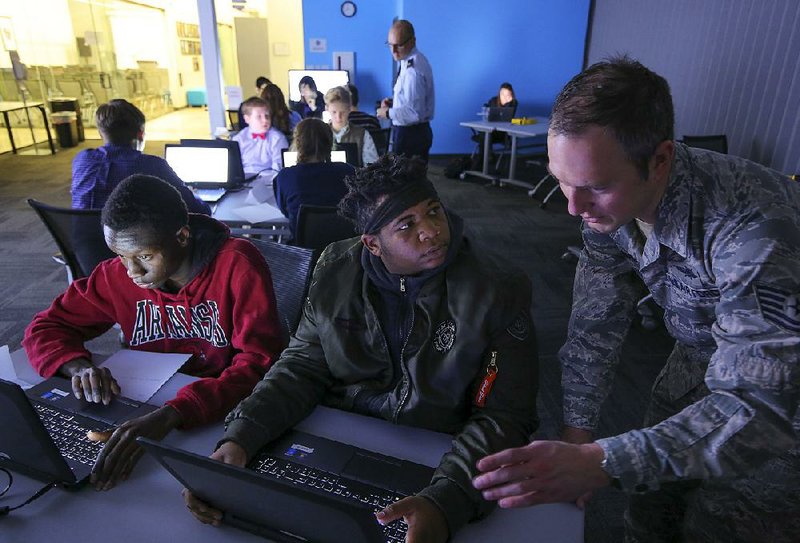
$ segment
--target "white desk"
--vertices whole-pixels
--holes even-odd
[[[532,189],[533,185],[528,182],[516,179],[516,158],[518,147],[517,139],[522,138],[528,138],[546,135],[549,127],[549,119],[545,117],[536,117],[536,123],[528,125],[517,125],[507,122],[471,121],[461,122],[460,125],[484,133],[484,154],[482,171],[467,170],[464,174],[482,177],[495,182],[506,183]],[[507,133],[511,138],[511,148],[509,172],[508,177],[504,178],[489,174],[488,170],[489,154],[491,146],[490,141],[491,133],[495,131]]]
[[[198,543],[223,541],[238,542],[264,542],[263,538],[226,526],[216,528],[204,525],[194,519],[186,509],[180,491],[181,485],[151,458],[145,455],[133,471],[131,478],[109,492],[98,492],[87,486],[76,491],[54,489],[38,500],[0,519],[0,541],[14,543],[51,540],[58,533],[68,540],[86,543],[106,543],[110,541],[140,541],[144,542],[187,541]],[[318,406],[297,428],[318,435],[431,466],[437,465],[441,456],[450,446],[451,436],[420,429],[394,425],[382,420]],[[550,504],[515,510],[497,510],[484,520],[466,526],[452,539],[456,543],[484,543],[488,541],[525,541],[531,543],[583,542],[583,513],[572,504]],[[202,454],[209,454],[222,434],[222,425],[218,424],[188,432],[176,431],[165,438],[166,443]],[[0,501],[0,505],[16,506],[41,487],[42,483],[15,473],[13,487]],[[174,396],[176,389],[195,378],[177,374],[151,399],[152,403],[162,403]]]
[[[288,219],[282,215],[277,205],[272,188],[272,183],[278,172],[271,171],[263,173],[257,178],[250,182],[250,187],[234,192],[229,192],[218,202],[212,205],[212,216],[228,225],[235,234],[246,234],[276,236],[280,237],[290,236],[289,223]],[[270,218],[253,222],[249,221],[235,211],[236,209],[257,204],[270,206]]]

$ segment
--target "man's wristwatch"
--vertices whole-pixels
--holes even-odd
[[[618,489],[621,489],[621,485],[619,479],[616,478],[609,474],[607,460],[608,462],[608,457],[604,451],[604,456],[600,464],[601,469],[611,478],[611,486]]]

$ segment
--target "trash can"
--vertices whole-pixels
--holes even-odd
[[[82,117],[79,98],[69,97],[57,97],[49,100],[50,111],[53,112],[72,111],[76,113],[76,123],[77,127],[78,141],[85,141],[84,126],[82,122]]]
[[[63,111],[51,113],[51,120],[57,135],[60,148],[75,147],[78,143],[77,118],[77,113],[73,111]]]

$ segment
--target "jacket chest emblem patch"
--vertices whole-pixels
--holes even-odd
[[[525,312],[520,312],[512,324],[507,329],[507,331],[511,336],[520,341],[524,341],[527,337],[530,331],[530,324],[528,316]]]
[[[452,347],[454,343],[456,334],[456,323],[452,320],[447,320],[439,325],[435,331],[434,335],[433,344],[436,351],[443,353],[449,351]]]

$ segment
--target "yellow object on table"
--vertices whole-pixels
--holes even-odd
[[[511,123],[517,125],[529,125],[536,124],[537,120],[534,118],[521,117],[523,118],[512,118]]]

